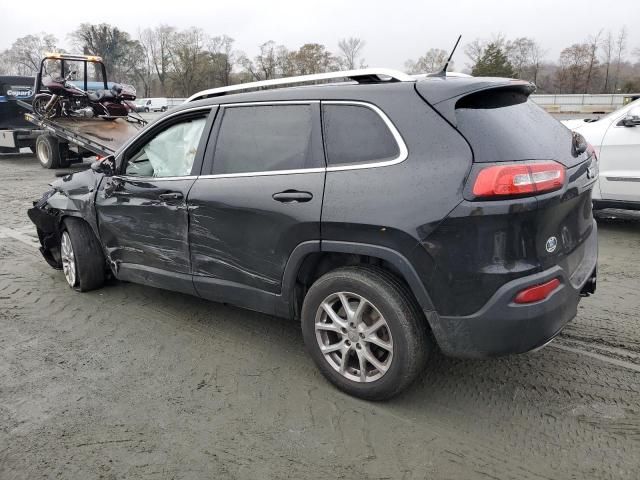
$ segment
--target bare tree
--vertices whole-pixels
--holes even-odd
[[[205,78],[204,66],[206,65],[206,53],[203,49],[208,42],[208,38],[203,30],[195,27],[179,32],[174,36],[170,45],[169,53],[172,67],[171,77],[173,85],[177,87],[178,93],[184,96],[188,96],[192,94],[203,86],[203,78]]]
[[[341,67],[347,70],[350,70],[364,67],[364,60],[358,61],[361,52],[365,45],[365,43],[362,39],[355,37],[348,37],[350,38],[341,39],[338,43],[338,47],[340,52],[339,57]]]
[[[226,86],[230,84],[232,71],[235,60],[235,55],[233,49],[234,39],[226,35],[213,37],[209,41],[208,49],[211,57],[211,70],[214,78],[214,83]]]
[[[602,90],[602,93],[609,93],[611,68],[615,45],[613,34],[610,29],[602,40],[600,45],[601,55],[601,60],[604,71],[604,81]]]
[[[627,46],[627,39],[628,35],[627,31],[626,26],[623,26],[618,35],[615,41],[615,49],[614,54],[616,59],[615,78],[614,76],[613,93],[617,92],[619,80],[620,80],[620,70],[624,54],[626,50]]]
[[[532,71],[532,80],[534,84],[538,85],[538,79],[544,58],[547,52],[543,49],[539,43],[534,42],[531,52],[531,57],[532,65],[531,63]]]
[[[20,75],[32,75],[39,71],[40,66],[40,62],[46,52],[56,51],[57,39],[53,35],[42,32],[40,35],[28,35],[17,39],[8,50],[3,53],[6,64],[5,69],[12,73]]]
[[[417,61],[409,60],[405,63],[405,70],[409,73],[413,74],[422,73],[430,73],[440,71],[443,67],[448,59],[449,53],[443,49],[431,48],[423,56],[419,57]],[[453,61],[450,65],[450,68],[453,69]]]
[[[535,42],[534,40],[526,37],[521,37],[507,43],[507,48],[505,49],[508,58],[513,67],[513,70],[516,78],[524,78],[527,76],[527,72],[533,64],[533,53]]]
[[[464,49],[465,53],[471,61],[470,68],[473,68],[478,62],[483,55],[487,45],[487,40],[483,39],[475,39],[470,43],[466,45]]]
[[[559,62],[559,68],[556,78],[556,83],[560,93],[576,93],[583,90],[590,57],[590,48],[588,44],[583,43],[581,44],[575,44],[561,51]]]
[[[126,49],[130,47],[129,42],[131,41],[128,33],[119,29],[120,28],[105,23],[97,24],[83,23],[74,31],[69,35],[76,47],[80,49],[86,54],[97,55],[102,57],[105,66],[109,75],[118,77],[123,69],[126,71],[126,66],[121,62],[126,53]]]
[[[167,84],[171,70],[171,59],[170,50],[176,33],[175,28],[167,25],[161,25],[153,29],[147,29],[142,32],[140,36],[140,41],[143,45],[148,56],[152,69],[157,76],[160,86],[160,91],[161,95],[167,95]]]
[[[587,43],[589,55],[587,71],[586,76],[583,93],[588,93],[591,89],[591,87],[595,71],[595,67],[597,67],[598,61],[597,55],[600,44],[601,38],[603,31],[601,30],[595,35],[590,36]]]

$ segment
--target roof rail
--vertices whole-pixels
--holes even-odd
[[[361,83],[394,82],[416,82],[415,78],[402,72],[391,69],[377,68],[369,68],[365,69],[351,70],[280,78],[239,84],[205,90],[197,93],[188,98],[185,103],[228,94],[267,87],[276,87],[281,86],[316,82],[335,79],[349,79]]]

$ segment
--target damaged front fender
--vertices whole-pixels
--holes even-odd
[[[94,205],[95,193],[104,175],[92,170],[87,170],[62,177],[51,184],[53,188],[45,193],[41,199],[35,202],[33,208],[28,210],[28,216],[35,225],[41,245],[40,250],[48,264],[57,269],[62,269],[60,253],[60,240],[64,218],[70,216],[80,217],[90,225],[96,235],[98,234]]]

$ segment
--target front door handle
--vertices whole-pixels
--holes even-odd
[[[275,200],[284,203],[290,203],[307,202],[311,200],[313,196],[310,192],[293,190],[284,190],[286,191],[275,193],[271,196]]]
[[[172,200],[178,200],[183,198],[183,194],[180,192],[171,192],[167,193],[159,194],[158,198],[163,201]]]

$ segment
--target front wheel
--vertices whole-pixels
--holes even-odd
[[[34,112],[44,118],[53,118],[60,115],[60,111],[59,102],[57,101],[47,109],[47,106],[51,100],[52,96],[48,94],[40,94],[34,99],[33,104],[33,108]]]
[[[384,270],[362,266],[339,268],[324,275],[313,284],[305,297],[302,309],[302,327],[305,344],[313,359],[325,377],[340,389],[352,395],[369,400],[382,400],[390,398],[407,388],[415,379],[423,367],[432,344],[427,332],[426,321],[410,291],[398,278]]]
[[[81,219],[70,217],[65,220],[61,238],[60,252],[64,276],[69,286],[79,291],[87,291],[101,287],[105,280],[105,259],[99,243],[90,226]]]

